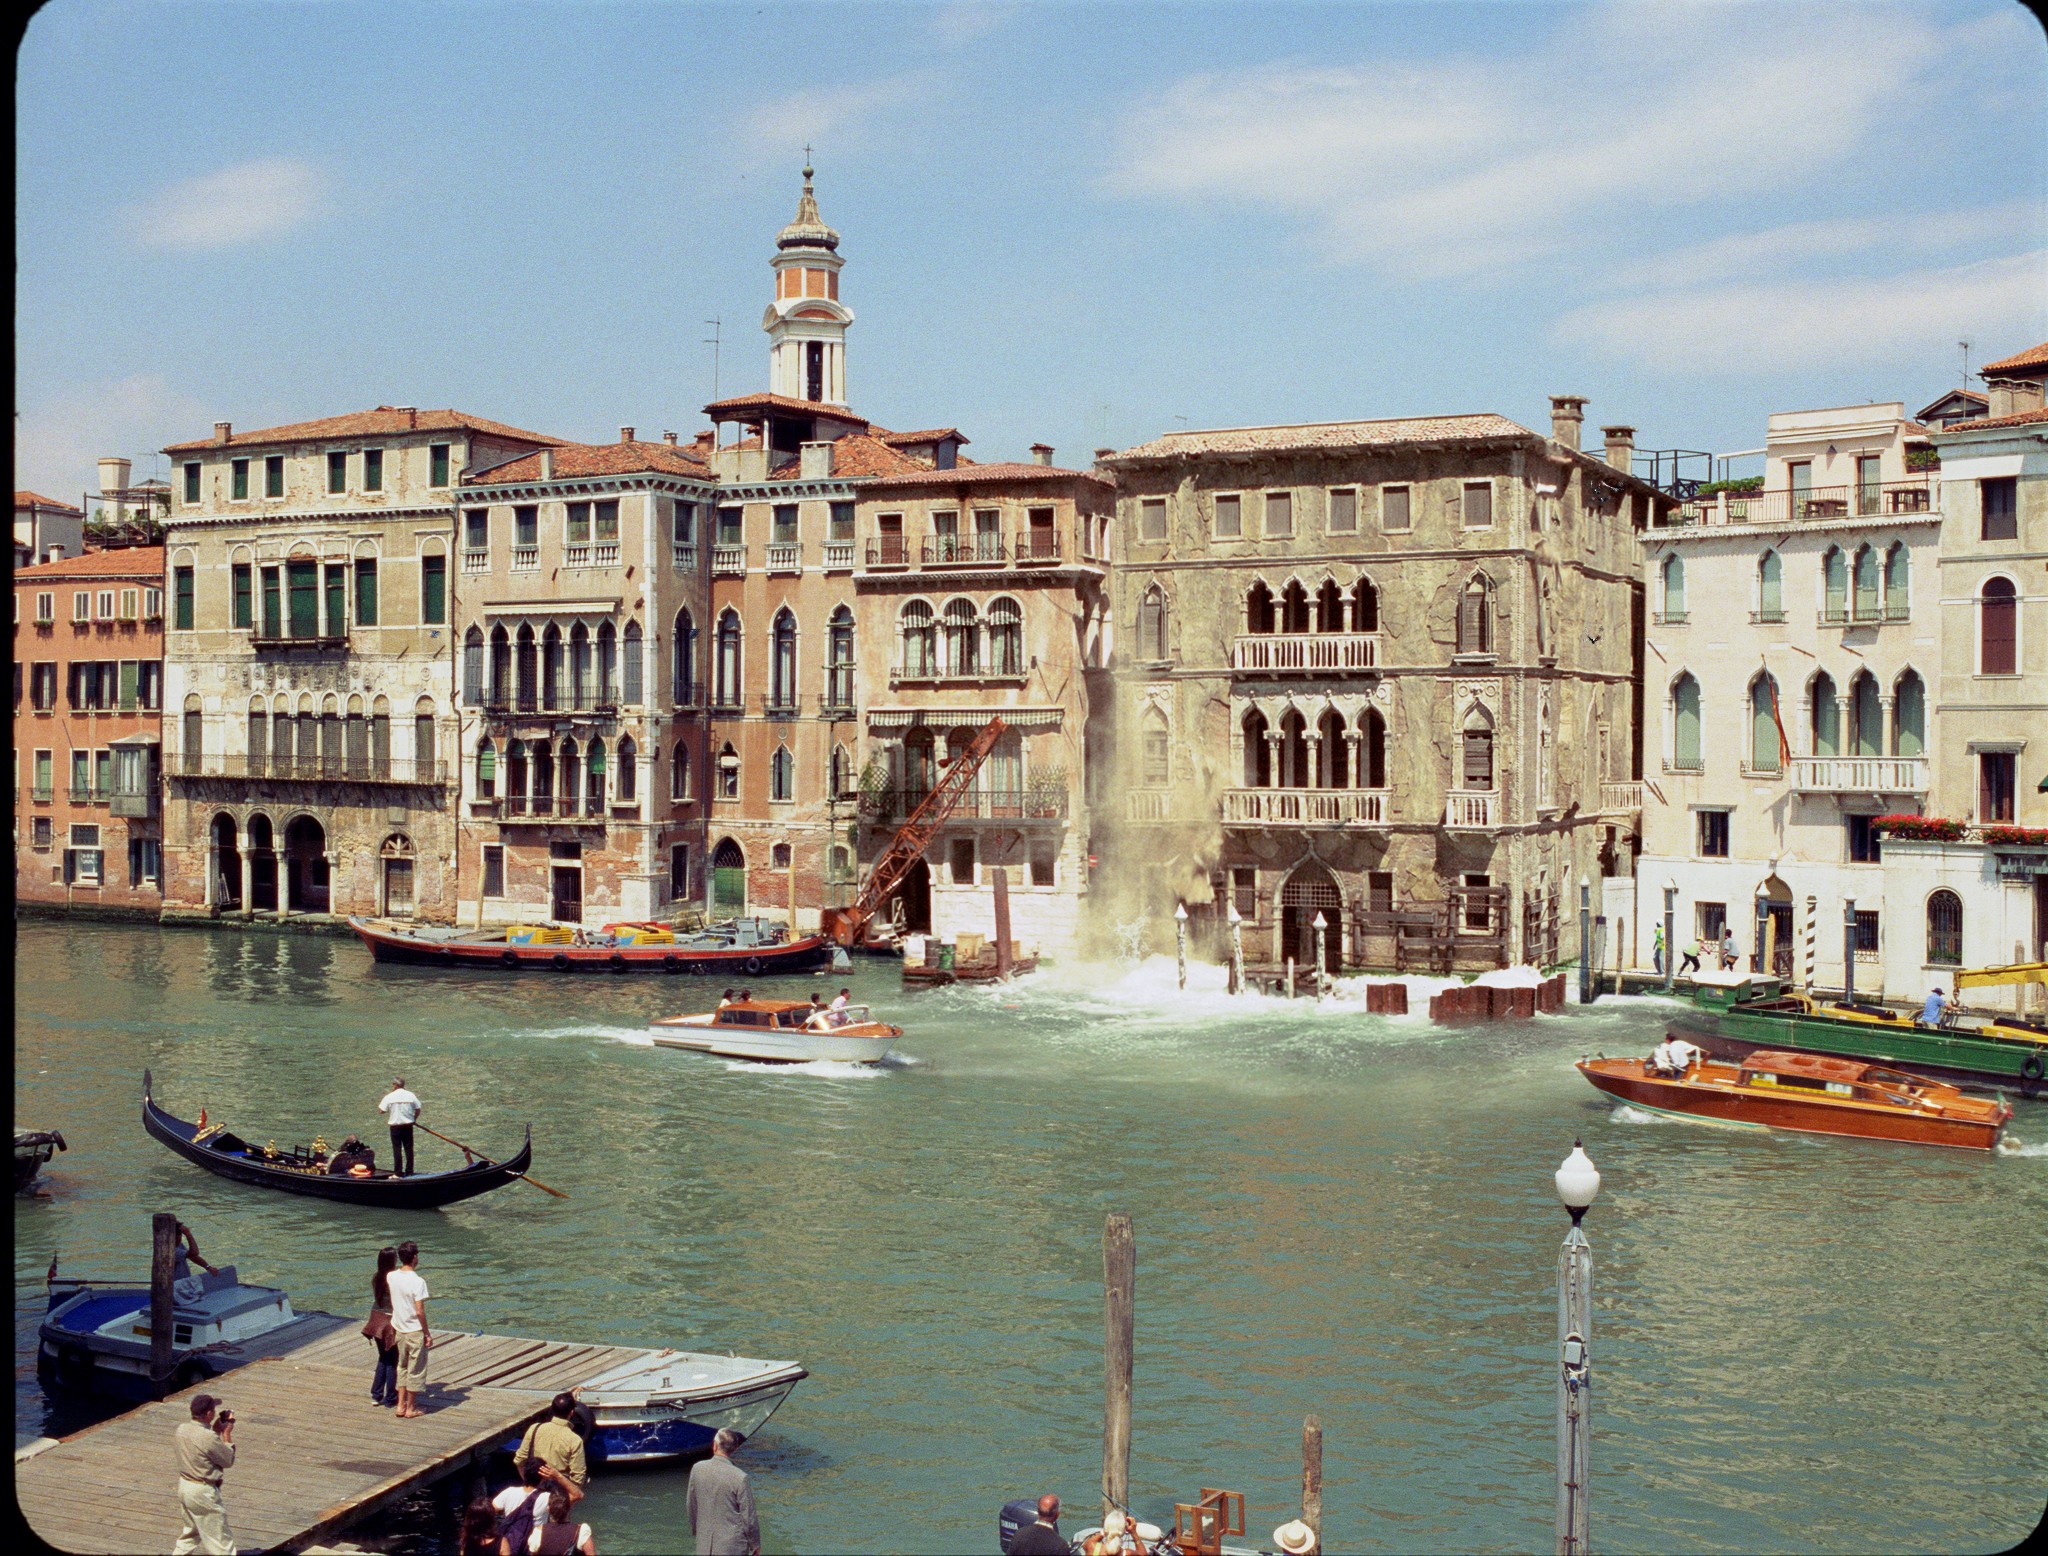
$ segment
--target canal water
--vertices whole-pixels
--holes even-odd
[[[44,1197],[16,1202],[16,1409],[22,1441],[54,1426],[33,1374],[33,1325],[47,1263],[98,1275],[145,1269],[151,1211],[172,1208],[197,1228],[205,1253],[313,1308],[359,1312],[376,1246],[417,1238],[439,1325],[799,1359],[813,1374],[748,1448],[767,1550],[993,1551],[1000,1503],[1051,1489],[1085,1511],[1098,1483],[1102,1402],[1100,1240],[1105,1211],[1134,1215],[1139,1253],[1132,1495],[1155,1522],[1206,1484],[1244,1492],[1256,1543],[1297,1510],[1302,1417],[1323,1421],[1327,1547],[1333,1551],[1517,1551],[1548,1547],[1553,1510],[1555,1259],[1565,1224],[1549,1176],[1579,1135],[1606,1179],[1588,1225],[1595,1252],[1593,1539],[1609,1550],[1995,1550],[2034,1527],[2048,1486],[2048,1104],[2021,1104],[2008,1148],[1990,1156],[1715,1129],[1612,1108],[1569,1067],[1583,1051],[1644,1052],[1661,1028],[1655,1000],[1614,1000],[1529,1022],[1455,1031],[1363,1013],[1361,987],[1323,1005],[1224,995],[1220,970],[1196,967],[1182,995],[1169,960],[1049,968],[1011,986],[902,994],[891,963],[861,961],[853,991],[907,1027],[900,1065],[777,1071],[649,1047],[643,1023],[712,992],[679,979],[468,975],[378,967],[352,941],[31,923],[18,933],[15,1118],[67,1134]],[[167,1105],[280,1141],[382,1132],[373,1105],[396,1070],[427,1100],[426,1120],[474,1144],[509,1150],[532,1121],[536,1172],[568,1201],[519,1185],[440,1213],[368,1213],[227,1184],[183,1163],[141,1133],[137,1094],[147,1065]],[[603,1476],[586,1507],[606,1553],[688,1550],[681,1470]],[[763,994],[807,994],[808,979],[757,984]],[[423,1167],[455,1154],[423,1138]]]

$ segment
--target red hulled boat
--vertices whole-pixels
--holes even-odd
[[[665,925],[610,924],[582,943],[560,927],[463,931],[408,928],[351,917],[349,924],[379,962],[480,970],[582,972],[636,972],[755,977],[806,973],[830,965],[834,947],[828,939],[815,934],[792,940],[770,940],[762,936],[706,934],[676,937]]]

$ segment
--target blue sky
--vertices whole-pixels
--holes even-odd
[[[980,459],[1017,457],[1042,438],[1068,463],[1178,427],[1492,410],[1541,427],[1549,392],[1588,394],[1589,423],[1633,422],[1640,447],[1753,448],[1769,410],[1901,398],[1913,409],[1958,380],[1963,337],[1975,364],[2048,338],[2048,45],[2033,18],[2006,0],[1919,5],[1787,4],[1064,5],[178,4],[59,0],[32,20],[18,56],[17,484],[75,496],[104,452],[137,458],[228,418],[245,428],[389,403],[458,407],[571,438],[696,431],[713,385],[708,319],[723,319],[722,392],[764,387],[772,235],[792,215],[808,139],[824,216],[842,232],[853,408],[888,426],[960,425]]]

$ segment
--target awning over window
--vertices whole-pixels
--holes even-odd
[[[1008,727],[1019,729],[1052,729],[1061,726],[1064,710],[1050,706],[1028,707],[870,707],[867,718],[872,729],[901,729],[920,724],[931,727],[984,726],[992,716],[1000,715]]]
[[[108,742],[109,746],[114,748],[129,747],[157,747],[161,745],[160,735],[153,732],[142,732],[113,739]]]

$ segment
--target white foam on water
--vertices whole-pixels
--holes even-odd
[[[1689,1122],[1666,1113],[1640,1108],[1624,1103],[1612,1108],[1611,1117],[1614,1121],[1623,1123],[1665,1125]]]
[[[530,1029],[524,1035],[546,1040],[561,1040],[565,1039],[610,1041],[633,1046],[653,1047],[651,1033],[644,1027],[586,1025]]]
[[[2008,1136],[2000,1139],[1995,1147],[1996,1153],[2002,1156],[2021,1158],[2039,1158],[2048,1157],[2048,1142],[2027,1143],[2016,1140]]]
[[[723,1062],[728,1072],[772,1075],[784,1077],[807,1076],[834,1079],[872,1078],[882,1073],[878,1066],[841,1061],[811,1061],[799,1063],[773,1063],[730,1059]]]
[[[1209,1020],[1238,1021],[1249,1015],[1283,1013],[1298,1020],[1353,1019],[1366,1013],[1367,989],[1378,984],[1405,983],[1409,992],[1408,1017],[1375,1016],[1377,1020],[1427,1020],[1428,997],[1446,988],[1462,986],[1462,981],[1454,978],[1347,976],[1336,978],[1322,1000],[1304,994],[1295,998],[1248,989],[1234,996],[1228,992],[1228,968],[1214,964],[1189,961],[1186,989],[1179,987],[1176,958],[1153,955],[1136,962],[1067,962],[1041,967],[1029,977],[1004,985],[956,986],[1007,1004],[1034,990],[1076,999],[1085,1007],[1138,1019],[1179,1024]]]

